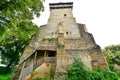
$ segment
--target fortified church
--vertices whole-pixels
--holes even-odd
[[[38,78],[40,77],[44,78],[45,77],[52,77],[56,80],[60,79],[61,77],[62,76],[67,74],[67,72],[66,70],[71,66],[74,59],[75,58],[81,58],[81,59],[85,65],[91,69],[101,68],[102,69],[109,70],[107,63],[101,50],[99,46],[99,45],[96,44],[92,34],[88,32],[87,31],[85,24],[77,23],[75,17],[73,17],[72,8],[73,10],[73,2],[63,2],[58,3],[50,3],[49,5],[50,11],[50,15],[47,24],[40,26],[39,31],[36,35],[33,36],[31,41],[27,47],[25,49],[23,55],[22,55],[18,66],[15,71],[15,74],[13,75],[13,79],[20,80],[30,80],[31,77],[33,80]],[[52,72],[51,70],[52,68]]]

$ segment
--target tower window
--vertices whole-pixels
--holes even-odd
[[[64,16],[67,16],[67,14],[64,14]]]
[[[68,34],[68,32],[65,33]]]

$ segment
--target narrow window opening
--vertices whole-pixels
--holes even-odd
[[[68,34],[68,32],[65,33]]]
[[[66,14],[64,14],[64,17],[68,15]]]
[[[53,36],[53,31],[52,34]]]

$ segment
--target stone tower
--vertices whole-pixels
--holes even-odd
[[[76,21],[72,13],[73,6],[73,2],[63,2],[65,3],[59,2],[61,3],[51,3],[49,4],[50,8],[50,16],[48,20],[48,23],[45,25],[40,26],[38,34],[34,35],[30,43],[26,48],[21,58],[19,65],[15,70],[16,74],[13,75],[13,79],[26,80],[27,78],[31,78],[34,79],[38,77],[53,77],[56,79],[61,79],[59,78],[63,75],[66,75],[67,72],[66,71],[67,68],[72,65],[73,59],[76,57],[81,58],[81,59],[85,65],[91,69],[99,68],[109,70],[107,63],[102,52],[100,48],[95,42],[93,37],[91,33],[88,33],[86,28],[85,24],[76,23]],[[52,76],[49,71],[50,71],[51,66],[53,67],[54,73]],[[33,75],[29,73],[33,72],[31,71],[34,71]]]

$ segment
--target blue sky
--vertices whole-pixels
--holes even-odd
[[[39,26],[47,23],[47,22],[49,15],[49,3],[60,2],[74,2],[73,9],[73,14],[76,19],[77,23],[81,23],[86,24],[86,26],[88,30],[88,32],[92,33],[97,44],[99,44],[103,49],[106,46],[114,44],[120,44],[120,28],[119,30],[120,24],[120,0],[45,0],[45,4],[44,2],[45,7],[45,11],[42,13],[41,14],[40,18],[36,18],[32,21],[35,23]]]

